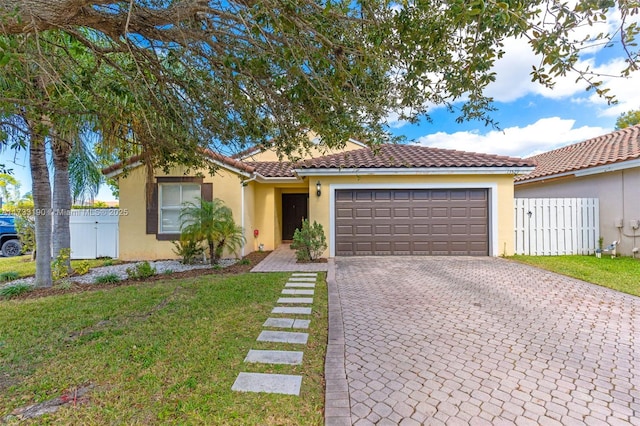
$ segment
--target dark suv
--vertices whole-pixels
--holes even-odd
[[[0,249],[2,254],[7,257],[16,256],[21,254],[22,248],[15,226],[15,218],[10,215],[0,215]]]

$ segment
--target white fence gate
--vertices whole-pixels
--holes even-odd
[[[71,259],[93,259],[101,257],[105,257],[118,258],[118,243],[119,209],[75,209],[71,210],[70,221]]]
[[[598,246],[599,232],[599,198],[515,198],[515,253],[526,255],[560,255],[579,254],[583,255],[592,254]]]

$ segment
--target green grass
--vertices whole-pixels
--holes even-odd
[[[8,271],[17,272],[21,278],[35,275],[35,262],[31,261],[31,255],[21,255],[23,256],[9,257],[0,257],[0,271]],[[113,260],[109,259],[93,259],[91,260],[72,260],[71,262],[72,268],[76,268],[84,262],[88,262],[91,268],[101,266],[105,266],[105,262],[111,261],[113,265]]]
[[[558,256],[525,256],[516,255],[507,258],[520,262],[596,284],[640,297],[640,260],[628,257],[620,257],[614,258],[604,255],[600,259],[593,256],[580,256],[576,255]]]
[[[304,360],[301,366],[246,365],[243,361],[249,349],[301,350],[298,345],[264,343],[255,341],[290,274],[274,273],[176,279],[81,293],[18,301],[0,301],[0,419],[14,409],[60,396],[66,391],[92,382],[96,387],[88,394],[88,402],[75,407],[69,405],[36,421],[40,424],[184,424],[311,425],[322,424],[324,397],[323,367],[327,337],[327,301],[324,277],[318,281],[308,343],[304,348]],[[241,371],[300,374],[304,377],[300,396],[231,392],[231,386]]]

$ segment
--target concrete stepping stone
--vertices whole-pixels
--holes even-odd
[[[303,352],[299,351],[288,351],[266,350],[250,350],[243,362],[252,363],[280,364],[293,365],[298,365],[302,363],[303,357]]]
[[[284,328],[292,328],[295,321],[294,319],[290,318],[268,318],[263,325],[263,327]]]
[[[312,304],[313,302],[313,298],[307,297],[282,297],[278,299],[277,303],[282,304]]]
[[[312,312],[312,308],[308,307],[275,307],[271,312],[271,313],[282,314],[299,314],[310,315]]]
[[[288,282],[285,284],[285,288],[297,287],[298,288],[313,288],[315,287],[315,283],[302,283]]]
[[[310,320],[306,320],[289,318],[268,318],[263,325],[263,327],[282,328],[286,328],[305,329],[309,328]]]
[[[284,289],[281,293],[281,294],[290,295],[314,295],[314,290],[308,289]]]
[[[293,273],[292,276],[295,277],[317,277],[318,274],[316,273]]]
[[[256,341],[267,342],[289,343],[294,344],[306,344],[308,340],[308,333],[296,332],[274,331],[262,331],[258,337]]]
[[[287,280],[289,281],[302,282],[316,282],[316,278],[310,277],[291,277]]]
[[[241,372],[238,376],[232,387],[232,391],[245,392],[256,392],[282,394],[299,396],[303,376],[256,373],[251,373]]]
[[[294,321],[293,328],[296,329],[308,329],[311,321],[309,320],[297,319]]]

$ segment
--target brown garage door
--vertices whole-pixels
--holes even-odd
[[[486,189],[435,189],[395,190],[337,190],[335,196],[335,224],[336,256],[362,255],[488,255],[488,193]]]

